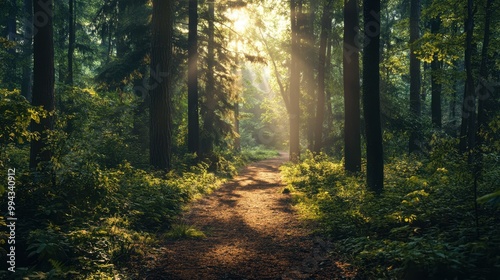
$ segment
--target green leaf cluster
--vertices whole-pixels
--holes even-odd
[[[475,225],[474,199],[472,192],[473,178],[467,170],[466,160],[449,147],[455,145],[446,139],[436,138],[432,143],[429,160],[413,156],[394,157],[385,167],[386,183],[384,193],[378,196],[367,191],[364,178],[355,174],[347,174],[343,169],[343,165],[323,155],[307,154],[301,163],[282,167],[282,174],[293,192],[297,207],[305,218],[312,219],[319,224],[319,230],[334,242],[334,246],[345,262],[353,265],[358,272],[358,276],[365,279],[493,279],[499,272],[500,233],[498,226],[499,209],[489,204],[479,205],[479,226]],[[497,158],[485,157],[485,170],[477,192],[485,195],[481,200],[493,198],[494,194],[487,195],[495,190],[494,182],[498,173]]]

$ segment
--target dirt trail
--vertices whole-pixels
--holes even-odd
[[[140,279],[181,279],[192,280],[201,279],[205,280],[216,279],[346,279],[341,276],[340,269],[328,258],[327,249],[328,245],[318,237],[313,237],[308,226],[299,220],[297,215],[291,207],[291,195],[282,193],[283,188],[278,167],[287,160],[287,154],[282,153],[279,158],[261,161],[250,165],[243,169],[238,176],[207,197],[195,202],[184,216],[184,222],[204,232],[207,237],[203,239],[191,239],[168,241],[142,264]]]

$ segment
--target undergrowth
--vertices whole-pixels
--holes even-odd
[[[385,188],[382,195],[377,196],[367,191],[363,176],[344,172],[343,165],[322,154],[315,156],[309,153],[299,164],[282,166],[282,173],[289,187],[293,188],[296,206],[305,218],[316,220],[322,233],[328,236],[334,243],[333,250],[357,269],[357,279],[495,279],[500,273],[500,211],[495,204],[480,204],[478,211],[478,228],[475,220],[473,186],[473,178],[466,162],[458,153],[453,152],[455,143],[447,140],[435,142],[429,159],[404,156],[390,159],[385,168]],[[500,173],[497,156],[485,155],[484,168],[478,188],[478,196],[494,192]]]
[[[134,98],[119,100],[113,95],[99,94],[87,89],[68,89],[60,98],[61,106],[65,108],[65,113],[57,112],[55,128],[50,135],[50,144],[53,155],[51,163],[34,172],[28,169],[29,157],[29,141],[38,136],[28,132],[29,121],[47,113],[32,106],[16,92],[1,91],[0,108],[2,114],[12,117],[0,120],[0,177],[6,178],[7,168],[16,168],[16,237],[16,273],[7,272],[6,264],[7,233],[3,208],[0,217],[0,252],[1,258],[0,279],[131,279],[125,269],[132,256],[146,254],[148,248],[156,245],[163,237],[171,235],[176,238],[191,237],[203,237],[202,233],[191,227],[174,224],[187,202],[209,193],[249,161],[277,154],[264,148],[244,149],[240,154],[218,152],[211,160],[199,160],[190,154],[176,154],[174,167],[169,173],[154,171],[146,164],[148,151],[143,142],[143,135],[138,135],[134,123],[146,118],[135,113],[138,105]],[[6,205],[5,188],[0,187],[0,205]]]

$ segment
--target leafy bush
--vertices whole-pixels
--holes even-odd
[[[317,220],[323,233],[329,236],[335,243],[335,247],[347,261],[357,265],[360,278],[377,279],[491,279],[500,272],[500,230],[498,226],[499,209],[485,205],[479,209],[479,227],[475,226],[474,198],[472,190],[473,180],[465,160],[451,149],[447,140],[435,139],[430,160],[423,160],[417,157],[401,157],[393,159],[385,167],[386,180],[384,193],[378,197],[367,191],[363,177],[344,173],[342,165],[323,155],[314,156],[307,154],[301,163],[282,167],[282,173],[289,186],[298,190],[294,193],[298,207],[315,213],[306,217]],[[478,191],[480,195],[494,191],[491,181],[499,171],[496,164],[486,165]]]

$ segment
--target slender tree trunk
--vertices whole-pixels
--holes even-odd
[[[27,100],[31,101],[32,93],[32,60],[33,48],[32,44],[33,38],[33,0],[24,0],[23,9],[24,13],[23,20],[23,49],[24,63],[23,68],[21,89],[21,93]]]
[[[442,128],[442,117],[441,100],[441,96],[442,86],[439,78],[440,74],[441,67],[441,63],[438,58],[438,54],[434,53],[432,62],[431,63],[431,89],[432,93],[431,100],[431,116],[434,127],[438,128]],[[440,29],[441,21],[439,16],[431,20],[431,34],[438,34]]]
[[[7,4],[9,8],[8,11],[8,15],[7,19],[5,33],[6,31],[6,37],[9,41],[13,42],[17,42],[17,19],[16,21],[17,15],[17,0],[9,0]],[[17,79],[16,74],[17,62],[17,57],[16,50],[17,46],[14,46],[7,49],[10,59],[8,59],[6,63],[7,65],[7,71],[6,75],[8,78],[4,80],[8,89],[13,90],[16,86],[16,81]]]
[[[455,130],[457,127],[457,101],[462,85],[459,81],[458,79],[454,81],[453,88],[451,99],[450,102],[450,108],[449,117],[451,120],[451,125]],[[455,69],[459,69],[462,67],[458,61],[453,62],[453,66]],[[453,33],[456,34],[456,32]]]
[[[383,189],[384,170],[382,136],[380,109],[380,74],[379,70],[380,52],[379,46],[380,42],[380,0],[364,0],[363,3],[364,32],[368,41],[364,43],[363,60],[363,104],[366,134],[367,174],[367,185],[368,189],[376,193],[381,193]]]
[[[71,85],[73,85],[73,61],[75,46],[75,9],[74,4],[75,6],[75,0],[69,0],[68,26],[69,33],[68,54],[67,52],[68,59],[67,57],[68,65],[68,71],[66,80],[66,84]]]
[[[240,152],[241,150],[240,124],[239,119],[240,118],[239,113],[239,100],[240,92],[239,92],[241,87],[240,84],[241,75],[239,58],[239,54],[238,43],[237,45],[235,53],[236,76],[236,79],[237,83],[235,88],[236,94],[234,104],[234,130],[236,134],[234,141],[234,147],[236,152]]]
[[[261,29],[259,27],[259,33],[261,37],[261,40],[265,46],[267,50],[273,66],[273,68],[276,78],[280,91],[280,93],[283,99],[287,111],[289,114],[290,110],[289,97],[287,92],[287,88],[283,84],[281,76],[278,70],[277,64],[273,54],[271,50]]]
[[[300,155],[300,105],[300,69],[298,69],[299,51],[297,15],[297,0],[290,0],[291,16],[291,51],[290,74],[290,109],[289,113],[290,131],[290,160],[293,162],[298,162]]]
[[[315,112],[315,105],[316,97],[315,90],[316,88],[314,75],[316,62],[314,55],[315,36],[314,32],[315,10],[315,5],[314,0],[308,0],[307,13],[300,13],[303,18],[303,27],[300,33],[303,40],[302,48],[303,66],[300,70],[302,71],[304,80],[303,84],[306,95],[304,99],[307,107],[307,125],[306,129],[308,142],[308,150],[314,151],[315,147],[314,143],[315,139],[315,123],[316,119]]]
[[[490,112],[488,104],[489,100],[492,96],[494,90],[491,85],[488,84],[488,67],[489,61],[488,56],[488,52],[490,41],[490,30],[492,11],[492,6],[493,0],[487,0],[485,11],[484,35],[483,40],[481,55],[481,64],[479,73],[480,75],[481,81],[479,85],[478,98],[478,134],[477,139],[478,145],[483,144],[484,140],[483,133],[487,128],[491,118],[489,115]]]
[[[204,156],[209,156],[213,153],[215,142],[214,128],[215,124],[215,110],[216,106],[215,102],[215,8],[213,0],[212,2],[208,2],[208,37],[207,60],[207,79],[205,91],[205,99],[203,119],[203,131],[201,151]]]
[[[473,0],[468,0],[467,11],[467,18],[465,24],[466,41],[465,44],[465,61],[464,61],[466,73],[466,80],[463,104],[462,107],[462,118],[460,138],[460,150],[463,152],[474,149],[475,143],[475,137],[476,129],[475,131],[476,108],[476,98],[474,92],[474,83],[472,71],[472,44],[474,23],[473,14]]]
[[[172,49],[174,5],[174,1],[170,0],[153,0],[152,31],[151,70],[150,85],[150,96],[151,100],[150,107],[150,161],[151,165],[158,169],[169,171],[171,164],[172,126],[172,110],[171,106],[172,90]]]
[[[65,32],[66,32],[64,24],[55,25],[56,31],[56,48],[61,50],[65,49],[66,36]],[[57,56],[57,62],[58,82],[63,83],[66,81],[67,75],[65,74],[67,69],[65,66],[65,60],[64,56]],[[58,10],[63,11],[64,4],[64,0],[54,0],[55,6]],[[59,21],[64,22],[63,15],[56,12],[56,19]],[[60,104],[60,95],[59,97],[58,104]],[[32,0],[37,1],[39,0]],[[36,21],[36,14],[35,19]],[[63,108],[58,108],[61,109]]]
[[[34,6],[33,8],[34,14],[46,20],[46,24],[37,26],[37,31],[34,37],[34,80],[32,101],[32,105],[37,106],[41,106],[46,110],[50,112],[55,110],[54,87],[54,55],[53,32],[53,1],[49,0],[43,1],[33,1]],[[30,160],[30,168],[35,169],[40,162],[50,162],[52,154],[46,141],[47,134],[46,130],[53,130],[53,116],[48,116],[40,119],[38,123],[34,121],[31,122],[31,131],[40,133],[40,139],[31,141]]]
[[[322,148],[323,144],[323,127],[325,111],[325,75],[327,44],[331,27],[331,23],[333,4],[333,0],[326,0],[324,4],[322,17],[321,20],[320,46],[319,51],[317,85],[317,96],[316,113],[314,150],[316,152],[320,152]]]
[[[332,92],[331,87],[326,86],[326,82],[325,84],[326,106],[326,112],[327,130],[327,134],[329,134],[333,129],[334,122],[333,107],[333,103],[331,102],[332,98]],[[332,46],[333,42],[333,38],[329,38],[329,39],[327,43],[327,52],[325,64],[326,69],[325,70],[325,77],[327,80],[331,79],[332,75],[332,54],[333,48]]]
[[[344,81],[344,97],[345,113],[344,140],[345,150],[344,148],[345,167],[346,171],[357,172],[361,171],[361,151],[360,128],[360,88],[359,65],[359,50],[356,44],[357,31],[359,28],[359,20],[357,0],[346,0],[344,8],[344,52],[343,59],[344,73],[343,77]]]
[[[236,134],[234,142],[235,147],[234,147],[236,152],[240,152],[241,150],[241,141],[240,132],[239,113],[239,105],[238,98],[235,102],[234,107],[234,118],[235,124],[234,129]]]
[[[411,128],[409,142],[409,151],[410,153],[418,151],[420,145],[421,127],[421,77],[420,62],[417,57],[415,52],[416,50],[415,42],[419,39],[420,5],[420,0],[411,0],[410,3],[410,114],[412,126]]]
[[[198,20],[198,14],[197,10],[198,2],[197,0],[189,0],[189,15],[188,54],[188,129],[188,148],[189,152],[199,155],[200,151],[199,119],[198,98],[198,36],[197,32]]]

